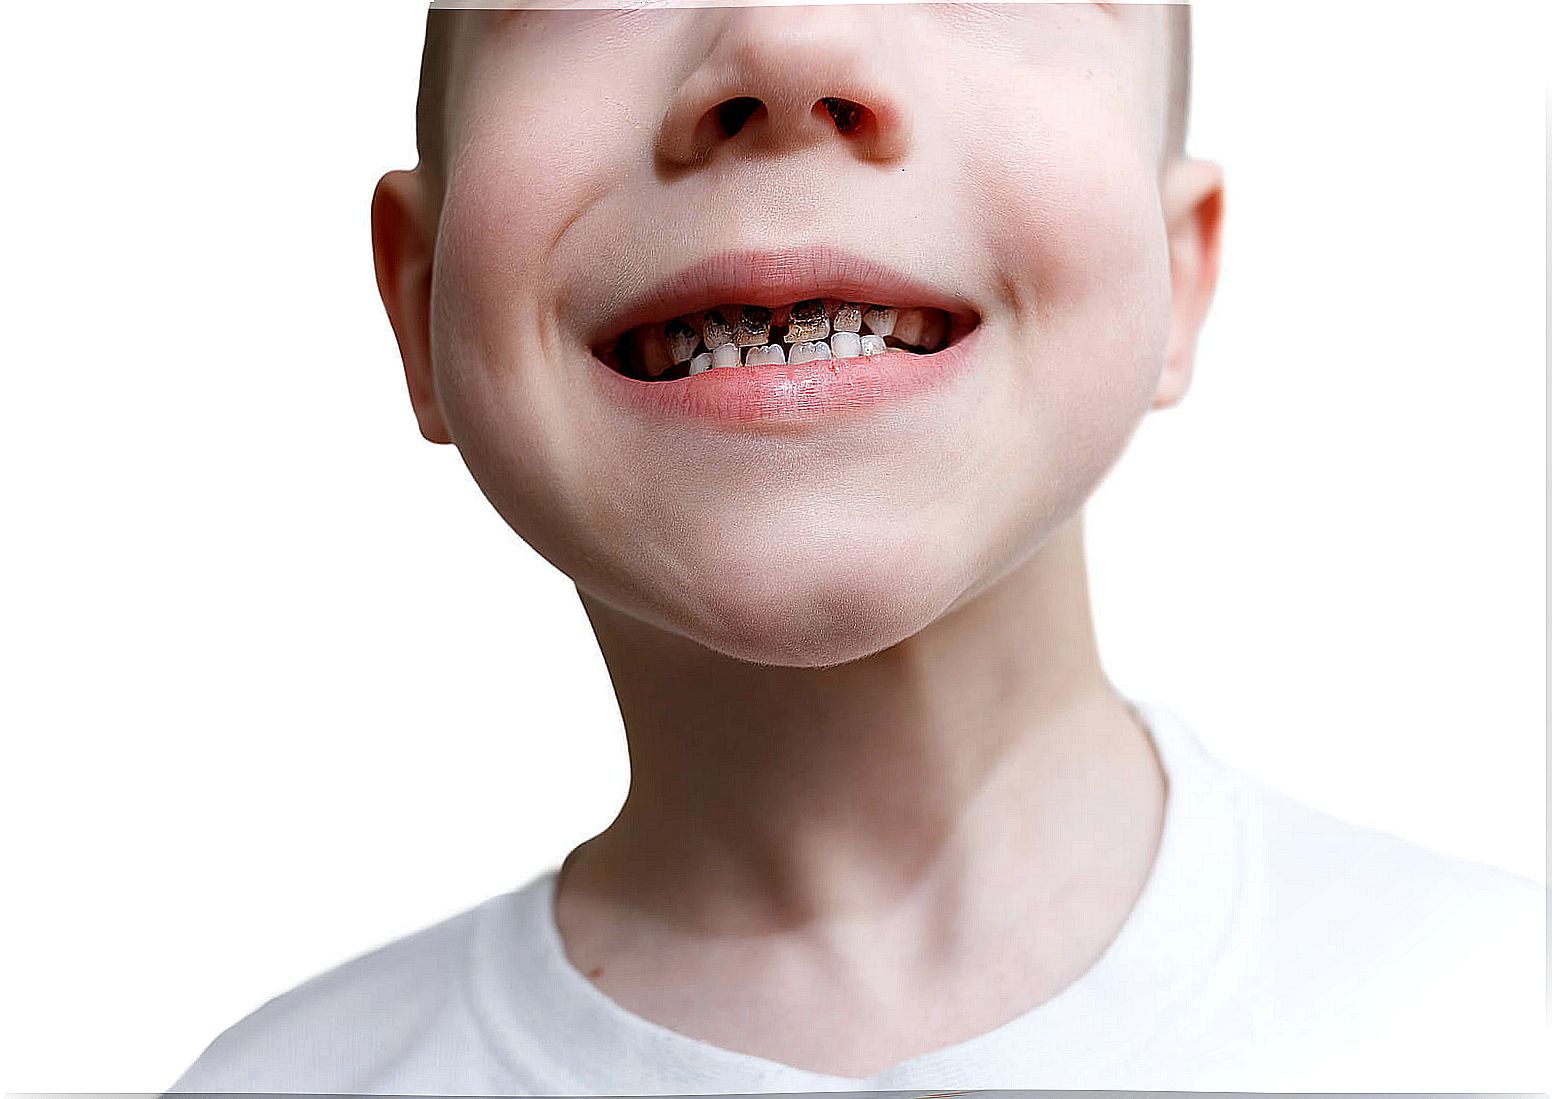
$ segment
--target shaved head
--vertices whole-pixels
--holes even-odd
[[[1168,57],[1168,108],[1165,152],[1167,161],[1184,157],[1189,113],[1191,77],[1191,9],[1188,3],[1167,5],[1165,13]]]

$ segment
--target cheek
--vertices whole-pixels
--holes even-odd
[[[609,439],[591,439],[591,455],[580,445],[579,414],[568,400],[567,374],[578,370],[577,352],[555,323],[553,241],[575,207],[574,189],[586,186],[580,174],[563,178],[552,170],[551,158],[507,149],[497,139],[468,147],[450,180],[440,228],[432,298],[432,355],[438,398],[456,446],[479,486],[508,524],[541,555],[559,564],[575,551],[597,520],[586,497],[588,463],[608,460]]]
[[[1117,459],[1127,439],[1151,404],[1167,350],[1171,310],[1168,253],[1153,164],[1137,150],[1148,147],[1118,121],[1077,115],[1079,123],[1062,130],[1058,121],[1040,132],[1032,156],[1000,158],[982,169],[980,197],[997,232],[986,235],[989,257],[1009,311],[1017,360],[1009,380],[1012,402],[1023,422],[1039,426],[1067,461],[1097,475]],[[1004,134],[1003,142],[1018,141],[1018,134]]]

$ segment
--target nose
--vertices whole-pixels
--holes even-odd
[[[771,156],[842,150],[863,161],[886,162],[902,158],[910,147],[911,121],[904,73],[888,59],[905,56],[889,39],[888,7],[818,6],[704,9],[696,16],[721,21],[708,55],[676,92],[660,130],[656,153],[665,164],[683,169],[731,152]]]

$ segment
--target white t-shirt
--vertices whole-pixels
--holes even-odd
[[[516,890],[341,966],[271,1001],[219,1036],[172,1091],[562,1095],[642,1095],[982,1089],[1250,1091],[1547,1092],[1546,891],[1528,880],[1443,856],[1305,808],[1206,755],[1182,720],[1162,707],[1133,703],[1154,737],[1169,783],[1161,845],[1145,889],[1116,939],[1090,970],[1056,996],[993,1030],[859,1079],[811,1072],[701,1041],[638,1016],[611,1000],[570,964],[552,917],[557,866]]]

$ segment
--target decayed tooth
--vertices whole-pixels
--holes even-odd
[[[730,342],[726,342],[713,349],[710,353],[712,367],[735,367],[741,365],[741,358],[740,349]]]
[[[822,299],[809,299],[796,303],[792,306],[784,342],[790,344],[805,342],[821,341],[830,335],[830,325]]]
[[[708,371],[712,366],[712,352],[701,352],[693,357],[690,362],[688,374],[692,375]]]
[[[920,309],[905,309],[898,312],[892,334],[896,339],[904,343],[916,346],[921,346],[926,319],[924,311]]]
[[[745,354],[745,365],[751,366],[762,365],[784,364],[787,360],[783,348],[777,344],[770,344],[760,347],[750,347]]]
[[[946,315],[938,310],[927,310],[921,336],[920,345],[929,351],[936,351],[942,348],[946,341],[947,326]]]
[[[669,342],[660,336],[658,331],[655,327],[651,329],[640,329],[634,339],[642,368],[649,377],[658,377],[674,365],[670,355]]]
[[[863,319],[861,306],[856,303],[843,303],[836,311],[834,315],[833,326],[835,332],[842,333],[860,333]]]
[[[875,334],[860,336],[860,353],[864,356],[870,356],[885,353],[888,349],[883,337]]]
[[[668,322],[666,329],[667,348],[672,361],[677,364],[690,360],[695,353],[700,337],[698,331],[683,317]]]
[[[834,357],[838,359],[852,358],[860,355],[862,346],[861,338],[855,331],[838,331],[833,333],[829,341]]]
[[[826,360],[832,358],[831,347],[822,340],[794,343],[788,358],[788,362],[794,364],[820,360]]]
[[[885,307],[876,307],[867,311],[862,318],[868,329],[872,333],[882,337],[892,335],[897,321],[897,309]]]
[[[732,338],[735,345],[742,348],[762,346],[769,342],[772,319],[771,311],[762,307],[752,306],[745,306],[733,326]]]
[[[733,337],[732,329],[721,310],[713,309],[706,312],[702,319],[702,334],[705,346],[709,350],[715,352],[719,347],[732,343]]]

